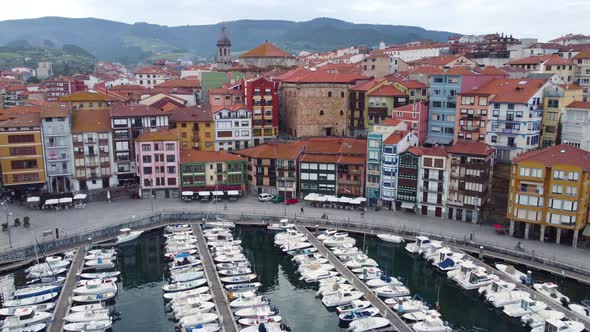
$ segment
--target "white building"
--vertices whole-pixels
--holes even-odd
[[[590,101],[590,49],[586,49],[573,57],[574,63],[576,67],[575,79],[577,84],[583,88],[583,101]]]
[[[433,43],[431,44],[424,44],[408,46],[397,46],[386,48],[382,52],[393,57],[398,58],[406,62],[412,61],[428,57],[435,57],[448,54],[449,50],[449,45],[446,43]]]
[[[160,68],[150,67],[144,67],[134,70],[134,77],[136,84],[140,85],[147,88],[151,88],[170,79],[170,75],[167,71]]]
[[[215,151],[223,150],[228,151],[244,149],[253,146],[252,127],[252,111],[245,106],[241,105],[233,105],[229,106],[218,106],[213,109],[215,128]]]
[[[565,108],[561,118],[562,126],[562,131],[561,135],[562,143],[574,146],[583,150],[590,151],[590,102],[573,102]]]
[[[419,209],[417,214],[444,218],[447,214],[446,207],[446,202],[448,198],[448,188],[449,178],[448,165],[449,161],[447,151],[442,147],[437,146],[430,148],[421,148],[421,155],[418,176],[417,200]]]

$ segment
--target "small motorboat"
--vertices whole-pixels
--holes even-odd
[[[410,295],[410,291],[407,287],[403,286],[385,286],[374,289],[375,294],[380,297],[387,298],[394,298],[399,297],[406,296]]]
[[[282,332],[287,331],[280,323],[270,322],[266,323],[262,323],[256,326],[250,326],[240,330],[240,332],[258,332],[262,331],[267,332]]]
[[[256,290],[261,286],[261,283],[257,282],[253,282],[255,283],[249,283],[233,284],[225,285],[224,288],[229,292],[240,292]]]
[[[94,249],[87,251],[87,254],[90,255],[111,256],[115,256],[117,253],[116,249],[112,248],[110,249],[106,249],[102,248],[104,249]]]
[[[317,290],[316,295],[325,296],[331,295],[337,293],[341,291],[347,292],[355,290],[355,289],[352,285],[346,284],[330,284],[332,285],[328,285],[320,287],[318,291]]]
[[[377,234],[377,237],[381,240],[385,242],[393,243],[397,244],[405,242],[404,241],[404,239],[400,236],[395,235],[388,233],[380,233],[382,234]]]
[[[185,273],[180,273],[174,274],[170,277],[173,283],[177,283],[188,282],[203,278],[204,276],[204,272],[202,271],[189,271]]]
[[[317,239],[320,241],[324,241],[325,240],[333,235],[339,231],[336,229],[326,229],[326,230],[321,233],[322,234],[317,235]]]
[[[277,234],[277,235],[274,240],[274,244],[278,246],[283,245],[287,243],[295,241],[299,242],[307,240],[306,236],[302,233],[298,232],[294,230],[289,230],[289,231],[282,233]]]
[[[235,223],[234,222],[221,220],[218,219],[218,221],[209,221],[203,224],[203,227],[206,228],[222,227],[223,228],[233,228],[235,227]]]
[[[10,316],[4,319],[4,322],[2,326],[2,331],[6,330],[11,331],[14,329],[22,328],[37,324],[46,323],[51,319],[53,313],[43,312],[38,312],[30,308],[21,308],[16,310],[13,316]]]
[[[236,268],[249,267],[250,265],[251,264],[247,261],[241,261],[243,262],[227,263],[217,263],[216,266],[218,270]]]
[[[325,270],[321,269],[316,269],[318,270],[313,270],[303,273],[299,280],[303,280],[307,283],[311,283],[318,282],[323,279],[338,276],[338,272]]]
[[[511,290],[513,291],[509,291],[500,293],[492,294],[486,296],[486,301],[492,305],[497,308],[501,308],[507,306],[507,305],[518,304],[524,299],[530,299],[530,294],[525,291]]]
[[[110,260],[116,259],[117,254],[115,253],[117,252],[110,252],[110,251],[106,253],[100,253],[102,252],[91,254],[89,254],[84,257],[85,260],[96,260],[99,258],[108,259],[112,259]]]
[[[340,247],[344,245],[355,245],[356,241],[356,239],[349,237],[347,233],[336,233],[331,237],[323,241],[323,244],[328,247]]]
[[[173,233],[191,231],[192,233],[191,226],[188,224],[176,224],[172,225],[169,225],[165,227],[165,231],[169,233]]]
[[[280,246],[280,249],[284,252],[299,250],[308,248],[312,246],[312,244],[306,241],[299,242],[295,241],[296,242],[290,242]]]
[[[247,267],[237,267],[235,268],[218,270],[219,275],[228,276],[234,276],[253,273],[251,269]]]
[[[310,272],[310,271],[319,270],[331,271],[335,269],[334,265],[327,263],[323,264],[319,264],[315,263],[314,264],[306,265],[301,265],[296,269],[302,274],[306,274]]]
[[[235,255],[221,255],[214,258],[214,261],[218,263],[229,262],[236,262],[245,261],[247,260],[245,256],[242,254],[237,254]]]
[[[367,258],[355,259],[351,260],[345,263],[345,266],[351,269],[367,267],[377,267],[378,263],[373,259],[366,257]]]
[[[544,332],[549,331],[570,332],[581,332],[585,330],[585,325],[580,322],[569,320],[563,320],[549,319],[545,321],[545,325],[537,327],[531,330],[531,332]]]
[[[324,287],[322,286],[330,285],[336,283],[340,284],[349,282],[345,279],[346,278],[335,276],[334,277],[330,277],[323,279],[319,280],[318,283],[319,287]]]
[[[45,277],[30,279],[27,280],[26,284],[28,285],[32,285],[34,284],[38,286],[41,284],[63,284],[65,281],[65,277],[61,276],[48,276],[50,277]]]
[[[62,285],[60,284],[52,284],[48,285],[33,285],[21,288],[16,290],[13,294],[15,299],[19,299],[41,295],[54,292],[60,292]]]
[[[362,275],[363,274],[376,274],[381,275],[381,269],[378,267],[362,267],[360,268],[355,268],[351,269],[352,272],[356,274]]]
[[[203,278],[199,279],[185,282],[180,282],[167,285],[163,285],[162,288],[164,292],[176,292],[185,291],[189,290],[194,289],[207,283],[207,279]]]
[[[163,256],[167,259],[173,259],[173,258],[178,256],[179,255],[185,255],[183,254],[189,255],[193,255],[197,253],[197,249],[192,249],[188,250],[182,250],[171,252],[166,252]]]
[[[210,247],[225,247],[223,246],[230,247],[237,246],[241,245],[242,241],[240,240],[223,240],[221,241],[208,241],[207,244]]]
[[[523,326],[527,326],[532,329],[540,326],[544,326],[546,320],[550,319],[554,319],[561,320],[565,317],[565,313],[556,310],[550,309],[546,309],[531,313],[526,314],[521,317],[521,322]]]
[[[37,312],[47,312],[52,311],[55,307],[55,303],[44,303],[40,304],[23,307],[9,307],[1,308],[0,311],[0,316],[4,317],[13,316],[17,313],[18,313],[20,309],[28,308]]]
[[[86,285],[78,287],[73,290],[73,293],[79,295],[90,295],[102,293],[107,293],[111,292],[113,293],[117,293],[118,288],[115,282],[102,282],[102,280],[97,279],[95,280],[91,280],[86,283]]]
[[[144,232],[142,231],[133,231],[129,228],[123,228],[120,230],[121,234],[117,236],[117,244],[120,244],[132,241],[138,238]]]
[[[74,323],[79,322],[88,322],[97,321],[110,320],[110,309],[98,309],[96,310],[84,311],[74,312],[65,316],[64,319],[65,321]]]
[[[115,277],[111,278],[99,279],[83,279],[76,282],[76,287],[85,286],[96,282],[109,283],[115,283],[119,280]]]
[[[47,302],[53,301],[60,294],[56,292],[49,293],[40,295],[21,299],[9,300],[2,302],[3,307],[19,307],[35,305],[40,304]]]
[[[524,273],[516,269],[511,265],[501,264],[495,264],[496,269],[506,274],[514,281],[520,283],[525,283],[527,279],[527,275]]]
[[[242,296],[230,302],[229,304],[231,308],[242,308],[259,306],[268,305],[269,303],[268,299],[263,296],[259,296],[252,292],[247,292],[242,294]]]
[[[550,299],[555,303],[559,305],[566,305],[569,303],[570,299],[559,291],[557,285],[551,282],[547,282],[543,283],[534,283],[533,288],[538,292],[544,295]]]
[[[205,324],[215,322],[220,317],[215,313],[196,313],[198,314],[189,315],[184,317],[180,319],[178,324],[182,327],[185,328],[188,326],[193,326],[199,324]]]
[[[520,317],[528,313],[533,312],[539,311],[547,308],[547,304],[543,302],[534,300],[527,297],[528,298],[521,299],[520,302],[515,303],[504,306],[503,312],[510,317]]]
[[[377,288],[385,286],[401,286],[404,284],[395,278],[381,274],[378,278],[373,279],[366,281],[366,285],[371,288]]]
[[[352,311],[365,309],[370,307],[371,305],[372,304],[368,301],[360,300],[355,300],[348,304],[340,306],[337,307],[336,310],[338,314],[347,313]]]
[[[405,249],[409,252],[414,254],[418,254],[421,250],[424,250],[431,246],[431,242],[429,238],[424,236],[416,236],[416,241],[411,243],[408,243],[405,247]]]
[[[459,269],[463,260],[460,259],[456,257],[448,257],[446,258],[435,265],[439,271],[440,271],[444,273],[455,270]]]
[[[570,310],[579,316],[588,321],[590,321],[590,300],[583,300],[582,299],[581,304],[569,304],[568,306]]]
[[[116,296],[116,293],[112,292],[105,292],[107,293],[102,293],[87,295],[83,295],[73,296],[72,299],[74,302],[85,303],[90,303],[103,302],[108,301],[112,299]]]
[[[167,307],[176,307],[193,305],[198,304],[205,302],[211,301],[212,299],[212,295],[207,293],[203,294],[192,295],[188,297],[178,297],[171,300],[166,306]]]
[[[363,295],[363,293],[359,291],[340,291],[337,293],[326,296],[322,298],[322,302],[327,308],[340,306],[352,303],[352,301],[360,299]]]
[[[50,271],[54,271],[62,268],[66,268],[70,265],[70,261],[66,260],[59,259],[59,260],[55,259],[51,260],[51,259],[42,263],[36,264],[26,269],[25,272],[30,273],[35,272]]]
[[[409,313],[415,312],[423,310],[428,310],[429,308],[427,304],[420,298],[416,298],[403,301],[397,301],[397,299],[391,298],[384,301],[386,304],[391,305],[392,309],[400,314]]]
[[[213,302],[209,302],[199,302],[191,304],[185,305],[174,305],[173,312],[175,318],[179,320],[184,317],[200,313],[204,313],[209,312],[215,308],[215,304]]]
[[[247,283],[257,278],[256,274],[248,274],[244,275],[228,277],[224,277],[220,278],[221,282],[226,283]]]
[[[90,273],[83,273],[79,276],[84,279],[102,279],[113,278],[117,277],[122,273],[119,271],[112,271],[114,272],[110,272]]]
[[[99,321],[84,322],[64,324],[64,331],[81,332],[102,332],[107,330],[112,327],[112,322],[109,318],[109,320]]]
[[[97,269],[98,270],[107,269],[111,269],[115,267],[115,262],[112,260],[99,258],[95,260],[89,260],[85,262],[85,266],[91,268]]]
[[[484,272],[478,270],[474,270],[467,275],[462,277],[458,277],[454,279],[458,285],[467,290],[471,290],[486,286],[492,283],[493,280],[497,280],[499,278],[494,275],[490,275]]]
[[[165,300],[171,300],[184,298],[191,297],[196,297],[209,291],[209,287],[208,286],[204,286],[202,287],[198,287],[190,290],[173,292],[164,293],[163,296]]]
[[[353,245],[344,245],[340,247],[336,247],[332,248],[332,253],[340,258],[345,255],[352,255],[357,254],[360,252],[358,248]]]
[[[350,323],[348,331],[355,332],[361,332],[377,330],[386,327],[390,325],[390,323],[388,319],[381,317],[371,317],[367,318],[356,320]]]
[[[355,310],[349,312],[343,313],[338,315],[340,322],[347,324],[345,323],[353,322],[351,321],[362,319],[379,315],[379,311],[377,308],[371,307],[370,308]]]
[[[465,254],[452,251],[449,247],[443,247],[434,255],[427,256],[427,260],[433,265],[436,266],[440,263],[449,258],[451,258],[455,261],[457,261],[463,258]]]
[[[402,315],[403,319],[410,322],[420,322],[426,320],[427,318],[440,317],[441,315],[437,310],[433,309],[429,309],[425,310],[422,310],[409,313],[406,313]]]
[[[263,305],[265,306],[261,306],[245,308],[235,311],[234,315],[237,317],[267,317],[275,315],[279,312],[278,311],[277,309],[273,307],[268,305]]]
[[[107,309],[107,306],[105,306],[104,302],[99,302],[101,303],[96,303],[84,305],[80,305],[72,306],[70,309],[71,312],[81,312],[98,310],[103,309]]]
[[[413,324],[412,329],[416,332],[453,332],[452,328],[450,327],[437,316],[428,316],[425,320]]]
[[[293,229],[295,226],[295,224],[291,223],[288,222],[288,219],[282,219],[278,222],[280,223],[271,223],[267,225],[267,229],[269,230],[276,231],[283,231],[289,229]]]
[[[47,327],[47,323],[40,323],[36,324],[30,325],[24,327],[16,328],[10,328],[2,329],[3,332],[36,332],[45,331],[46,327]]]
[[[314,247],[307,247],[309,248],[298,249],[287,251],[287,255],[292,256],[303,254],[309,254],[314,253],[318,251],[318,249]]]
[[[481,287],[478,289],[478,293],[481,295],[486,297],[492,295],[505,292],[514,290],[517,286],[513,283],[509,283],[500,279],[495,279],[497,280],[493,280],[491,284]]]
[[[56,269],[42,270],[38,270],[32,271],[27,274],[27,278],[30,279],[35,279],[51,277],[55,277],[64,273],[67,272],[67,268],[58,268]]]
[[[268,323],[278,323],[282,320],[281,316],[275,315],[271,316],[264,316],[253,318],[240,318],[238,321],[239,324],[246,326],[257,326],[261,324]]]

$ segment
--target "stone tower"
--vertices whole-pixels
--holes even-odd
[[[222,25],[221,30],[221,34],[220,38],[216,44],[217,48],[216,61],[216,67],[219,69],[227,69],[231,67],[231,42],[227,36],[226,31],[226,27]]]

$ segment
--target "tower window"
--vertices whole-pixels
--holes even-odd
[[[320,116],[323,116],[324,115],[324,111],[322,110],[320,110]]]

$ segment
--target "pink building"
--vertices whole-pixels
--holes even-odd
[[[148,198],[152,192],[157,198],[168,198],[178,196],[179,186],[179,134],[176,128],[168,130],[145,133],[135,140],[135,145],[137,169],[137,175],[139,178],[141,197]]]
[[[400,120],[407,124],[408,130],[412,130],[414,134],[418,137],[418,144],[422,146],[426,139],[428,131],[428,119],[429,107],[428,102],[418,102],[398,107],[393,109],[392,114],[392,119]]]

